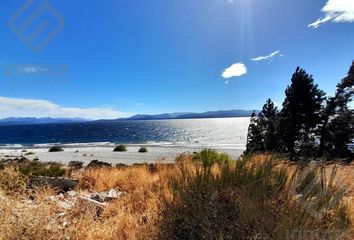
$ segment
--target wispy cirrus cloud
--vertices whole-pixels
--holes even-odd
[[[24,66],[22,67],[18,67],[18,71],[21,72],[28,74],[34,74],[44,72],[48,72],[49,70],[47,68],[39,66]]]
[[[270,54],[265,56],[260,56],[249,59],[252,61],[257,61],[255,62],[260,61],[272,61],[273,58],[279,56],[279,57],[283,56],[280,52],[280,50],[276,50],[278,51],[275,51],[271,53]]]
[[[225,69],[224,70],[221,76],[225,79],[228,79],[234,77],[238,77],[243,75],[247,73],[247,67],[242,63],[237,63],[233,64],[229,67]],[[225,80],[225,84],[229,83],[229,80]]]
[[[308,25],[308,27],[318,28],[320,26],[325,23],[330,22],[334,22],[338,23],[343,22],[354,22],[354,1],[352,0],[328,0],[324,7],[320,10],[324,13],[324,17],[320,18],[314,22]]]
[[[31,99],[0,97],[0,118],[11,117],[34,117],[75,118],[77,117],[89,119],[114,119],[120,117],[125,117],[129,115],[127,113],[121,112],[111,108],[97,108],[99,107],[89,108],[67,107],[56,104],[47,100]]]

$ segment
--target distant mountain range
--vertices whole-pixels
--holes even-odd
[[[251,110],[221,110],[219,111],[210,111],[199,113],[168,113],[152,115],[140,115],[142,114],[131,116],[133,117],[116,119],[117,120],[153,120],[174,119],[182,119],[203,118],[217,118],[238,117],[250,117],[253,111]]]
[[[64,123],[83,122],[88,121],[88,120],[81,118],[49,118],[51,117],[44,118],[24,117],[25,118],[19,117],[8,117],[10,118],[6,118],[0,119],[0,125],[6,125],[25,124],[40,124],[59,123]]]
[[[168,113],[152,115],[142,114],[135,115],[131,117],[126,118],[110,119],[102,119],[96,121],[105,122],[118,121],[141,120],[155,120],[178,119],[182,119],[205,118],[216,118],[239,117],[250,117],[253,111],[249,110],[222,110],[220,111],[211,111],[199,113],[180,112],[176,113]],[[7,118],[0,119],[0,125],[6,125],[29,124],[39,124],[62,123],[67,123],[88,122],[93,120],[89,120],[81,118],[51,118],[49,117],[45,118],[23,117],[25,118],[17,117],[11,117]]]

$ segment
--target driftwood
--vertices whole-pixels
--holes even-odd
[[[97,206],[99,206],[103,207],[107,205],[108,204],[104,203],[94,200],[89,197],[85,196],[81,196],[79,197],[81,201],[82,200],[83,200],[93,204]]]

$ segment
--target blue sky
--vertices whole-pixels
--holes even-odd
[[[296,67],[300,66],[313,75],[316,83],[327,93],[332,94],[338,81],[344,77],[354,57],[354,4],[352,0],[170,0],[86,0],[48,0],[55,13],[47,12],[38,17],[23,33],[26,37],[47,19],[50,24],[32,44],[39,43],[62,24],[62,28],[39,51],[19,37],[18,28],[45,1],[37,0],[32,4],[26,0],[5,0],[0,2],[1,15],[0,50],[0,117],[10,116],[112,118],[139,113],[188,112],[228,109],[259,109],[268,97],[281,104],[285,90]],[[26,2],[30,7],[17,17],[16,12]],[[8,21],[14,18],[18,21],[13,25]]]

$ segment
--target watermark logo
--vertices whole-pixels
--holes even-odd
[[[8,22],[8,26],[10,30],[16,34],[19,39],[29,47],[32,51],[37,52],[41,51],[44,48],[57,36],[64,26],[64,19],[59,13],[47,0],[43,0],[39,5],[35,5],[35,0],[26,0],[19,8],[10,18]]]
[[[62,81],[67,80],[70,74],[70,70],[69,65],[65,64],[8,64],[3,67],[4,76],[8,79],[16,81],[17,80],[37,81],[48,80],[60,80]]]
[[[290,193],[297,204],[300,215],[304,216],[308,214],[312,218],[320,222],[327,219],[327,218],[332,211],[339,208],[343,204],[351,204],[351,198],[345,198],[346,190],[336,178],[337,168],[333,167],[332,171],[327,172],[323,165],[312,163],[306,168],[301,170],[301,172],[293,178],[290,187]],[[344,239],[343,237],[351,236],[351,229],[346,226],[346,223],[333,229],[329,228],[322,228],[310,229],[301,227],[293,229],[288,229],[285,233],[285,240],[300,240],[304,239],[309,240],[315,240],[319,239],[328,240]]]
[[[304,170],[292,183],[290,189],[291,193],[295,196],[295,200],[298,202],[302,209],[313,217],[319,219],[323,217],[332,207],[338,206],[342,200],[346,193],[346,189],[342,188],[340,185],[336,185],[334,181],[335,177],[335,171],[334,169],[329,179],[327,179],[325,174],[323,168],[320,169],[321,173],[321,179],[316,179],[313,174],[316,171],[314,167]]]
[[[294,230],[290,230],[286,231],[286,235],[285,239],[288,240],[320,240],[334,240],[341,239],[346,236],[350,235],[350,231],[346,230],[340,231],[320,230],[297,229],[296,229],[292,229]]]

